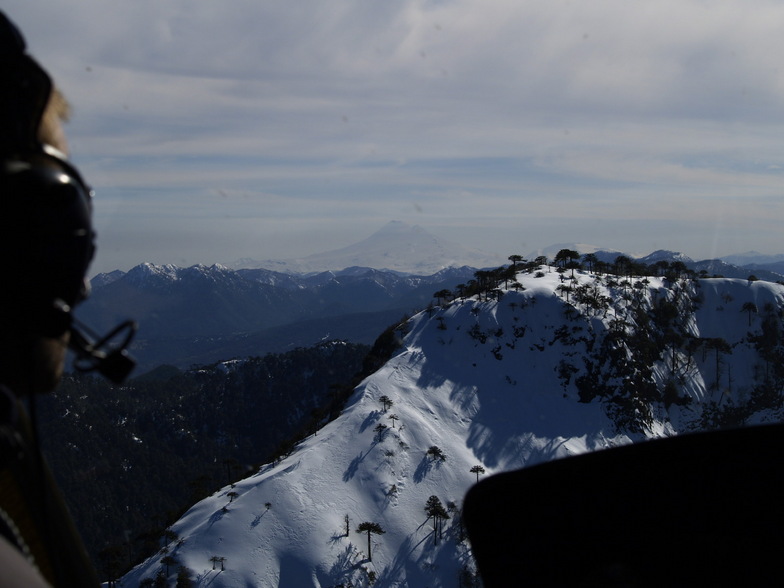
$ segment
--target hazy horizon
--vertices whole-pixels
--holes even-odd
[[[457,239],[444,238],[427,227],[402,223],[404,230],[419,228],[443,242],[470,250],[470,253],[483,254],[489,258],[483,263],[479,262],[473,264],[477,267],[486,267],[508,263],[509,255],[518,254],[531,258],[536,255],[545,254],[552,258],[556,249],[564,247],[575,247],[583,253],[599,250],[615,251],[638,258],[644,257],[660,250],[666,250],[684,254],[695,261],[703,261],[719,257],[701,257],[692,255],[687,251],[663,247],[647,250],[629,250],[609,247],[600,242],[581,243],[573,242],[555,242],[525,250],[519,249],[504,251],[489,251],[479,247],[473,247],[461,242],[459,234]],[[293,263],[326,254],[338,252],[344,249],[350,249],[379,233],[383,233],[389,224],[403,222],[395,220],[376,229],[366,236],[358,236],[352,240],[344,242],[337,241],[337,245],[333,248],[321,251],[313,251],[298,255],[289,255],[285,257],[241,257],[216,261],[195,260],[191,262],[181,263],[170,261],[159,261],[145,260],[129,261],[127,265],[98,270],[92,269],[89,275],[93,276],[99,273],[108,273],[115,270],[127,271],[141,263],[152,263],[156,265],[165,265],[169,264],[180,267],[189,267],[195,265],[209,266],[215,264],[232,267],[239,263],[260,262],[262,267],[266,267],[265,262],[274,262]],[[762,252],[754,250],[745,250],[732,253],[722,257],[752,253],[771,256],[784,254],[784,253]],[[338,268],[300,269],[290,267],[279,270],[297,272],[322,271],[326,269],[345,269],[342,267]],[[380,259],[377,263],[369,262],[369,267],[380,269],[389,269]],[[459,262],[463,264],[472,265],[471,259]],[[351,239],[351,236],[343,235],[343,239]],[[251,265],[240,265],[240,267],[256,267]],[[399,271],[412,271],[404,268]],[[344,266],[350,267],[351,263]]]
[[[181,265],[224,263],[243,257],[285,259],[339,248],[367,237],[391,219],[422,226],[440,237],[504,256],[563,242],[581,242],[641,254],[664,248],[704,260],[751,250],[772,254],[781,252],[780,223],[783,217],[784,74],[778,62],[784,43],[777,24],[784,21],[784,5],[770,0],[717,4],[691,0],[665,0],[654,5],[605,0],[590,3],[440,0],[300,2],[296,5],[254,0],[229,0],[225,2],[85,0],[44,4],[37,0],[7,0],[3,9],[22,28],[30,51],[51,73],[75,107],[68,131],[72,158],[96,191],[95,211],[99,250],[92,272],[128,267],[145,261]]]

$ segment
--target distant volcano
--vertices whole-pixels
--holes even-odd
[[[506,260],[438,238],[419,226],[412,226],[400,221],[391,221],[369,237],[346,247],[297,259],[260,261],[245,259],[230,265],[234,268],[262,268],[293,273],[306,273],[319,271],[338,270],[356,266],[391,270],[408,273],[429,275],[447,267],[465,266],[488,267],[501,265]]]

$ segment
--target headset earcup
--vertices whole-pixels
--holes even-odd
[[[94,252],[94,236],[91,223],[91,193],[71,167],[51,155],[38,153],[29,157],[5,162],[0,175],[0,254],[13,279],[13,286],[0,289],[0,302],[5,311],[14,314],[8,319],[24,321],[41,335],[58,336],[67,331],[70,325],[70,309],[82,299],[85,293],[84,279]]]

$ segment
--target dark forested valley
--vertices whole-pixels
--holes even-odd
[[[125,568],[143,554],[155,549],[166,526],[194,502],[220,487],[245,476],[261,463],[289,453],[295,441],[310,432],[341,406],[345,395],[351,391],[352,378],[360,371],[369,347],[342,342],[329,342],[310,348],[193,368],[186,371],[163,367],[118,388],[97,377],[76,374],[67,376],[56,393],[38,402],[37,410],[42,446],[93,558],[105,574]]]

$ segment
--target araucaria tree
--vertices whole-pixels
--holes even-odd
[[[442,301],[448,299],[452,294],[449,289],[443,289],[433,293],[433,297],[437,299],[437,303],[440,305]]]
[[[449,519],[450,517],[440,500],[437,496],[433,495],[426,501],[425,511],[429,518],[433,518],[434,538],[434,545],[437,545],[439,539],[442,535],[443,531],[443,521]]]
[[[171,555],[166,555],[161,559],[161,563],[165,566],[165,573],[168,578],[170,571],[170,567],[176,565],[177,561],[175,557]]]
[[[360,524],[356,530],[356,532],[361,533],[367,533],[368,545],[368,561],[372,562],[371,541],[371,534],[384,534],[385,530],[377,523],[367,521]]]
[[[184,566],[180,566],[177,571],[176,588],[191,588],[194,586],[193,581],[191,578],[191,570]]]
[[[437,459],[442,461],[446,461],[446,456],[443,452],[439,447],[434,445],[430,447],[427,451],[427,455],[431,457],[434,462]]]
[[[383,407],[383,409],[385,412],[394,404],[392,400],[387,396],[383,395],[379,398],[379,402],[381,402]]]
[[[508,257],[508,258],[512,263],[512,269],[516,269],[516,263],[520,262],[520,263],[524,262],[524,260],[522,256],[517,254],[513,254]]]
[[[748,313],[748,325],[751,326],[751,317],[752,313],[758,313],[758,308],[754,302],[747,302],[743,304],[741,311]]]
[[[374,442],[379,443],[383,441],[387,432],[388,428],[384,423],[378,423],[374,429],[375,434],[374,438]]]
[[[576,261],[581,257],[578,251],[567,249],[562,249],[556,254],[555,263],[564,269],[572,269],[572,278],[574,275],[574,269],[580,266]]]
[[[471,473],[475,473],[476,475],[477,483],[479,480],[479,475],[485,473],[485,469],[480,465],[474,465],[470,470]]]
[[[592,273],[597,262],[599,261],[597,257],[594,253],[588,253],[583,255],[582,260],[587,265],[588,271]]]

